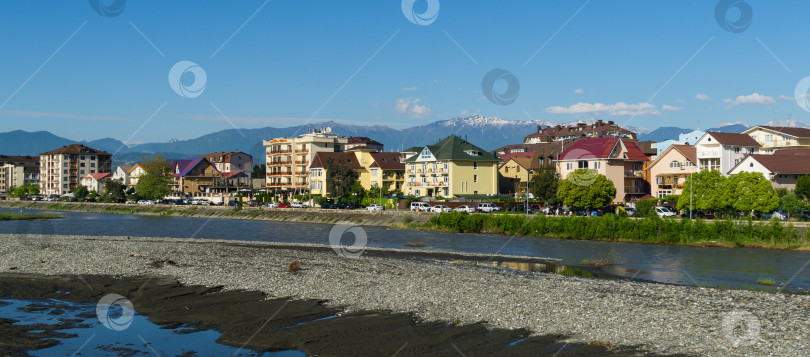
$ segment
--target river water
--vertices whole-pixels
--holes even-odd
[[[768,291],[803,292],[810,291],[810,252],[740,248],[686,247],[610,242],[587,241],[487,234],[459,234],[427,231],[390,229],[383,227],[363,226],[368,246],[373,247],[491,254],[495,253],[561,259],[562,265],[576,266],[588,261],[601,261],[609,263],[601,268],[605,273],[619,277],[694,286]],[[216,219],[57,212],[65,218],[54,220],[0,222],[0,233],[49,233],[67,235],[151,236],[318,244],[329,245],[330,232],[335,226],[330,224],[277,222],[273,221]],[[404,245],[409,242],[424,242],[425,248],[409,248]],[[775,286],[757,284],[760,279],[774,280]],[[22,210],[31,213],[43,212],[35,210]],[[4,211],[21,211],[18,209],[0,209]],[[350,245],[352,241],[342,243]]]

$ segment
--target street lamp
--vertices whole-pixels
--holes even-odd
[[[527,169],[527,179],[525,192],[526,204],[526,213],[528,216],[529,212],[529,189],[530,175],[533,171],[534,170]]]

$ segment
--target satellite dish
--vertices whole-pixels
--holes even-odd
[[[327,127],[323,130],[327,133],[331,133],[331,127]]]

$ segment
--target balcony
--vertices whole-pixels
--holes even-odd
[[[649,190],[643,187],[629,186],[625,186],[625,194],[645,194],[649,193]]]
[[[625,170],[625,177],[631,177],[640,178],[644,177],[644,171],[642,170]]]
[[[697,152],[698,158],[720,158],[721,155],[719,150],[712,150],[710,151],[699,151]]]

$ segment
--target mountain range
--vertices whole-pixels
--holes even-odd
[[[265,151],[261,141],[274,138],[296,136],[306,132],[308,128],[331,128],[332,132],[344,136],[363,136],[372,138],[384,144],[386,151],[397,151],[408,147],[432,144],[450,135],[463,137],[486,150],[493,150],[504,145],[520,143],[526,135],[536,132],[538,125],[569,125],[577,122],[559,123],[542,120],[516,121],[494,117],[473,116],[449,119],[403,129],[395,129],[381,125],[364,126],[343,124],[332,121],[283,128],[231,129],[208,134],[194,139],[129,145],[113,138],[106,138],[90,141],[75,141],[58,136],[46,131],[29,132],[18,130],[0,134],[0,155],[36,155],[66,145],[76,143],[103,150],[114,154],[114,165],[138,162],[142,157],[160,153],[167,158],[188,158],[219,151],[243,151],[252,155],[259,162],[263,162]],[[677,138],[680,133],[692,131],[692,129],[672,127],[661,127],[652,132],[636,127],[625,127],[638,133],[640,140],[660,141]],[[740,123],[707,130],[730,132],[739,132],[748,127]]]

